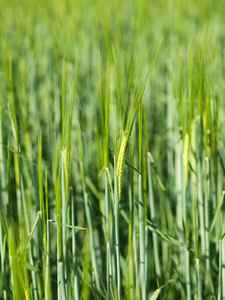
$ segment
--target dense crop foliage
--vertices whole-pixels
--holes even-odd
[[[0,299],[186,299],[225,299],[225,208],[224,204],[225,140],[224,126],[225,106],[225,62],[224,58],[225,36],[225,2],[221,0],[159,1],[148,0],[102,1],[0,0]]]

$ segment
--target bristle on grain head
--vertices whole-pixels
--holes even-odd
[[[118,156],[117,163],[116,173],[117,173],[118,188],[118,192],[119,200],[121,199],[122,185],[122,179],[124,168],[125,163],[125,159],[128,142],[128,138],[127,133],[125,133],[123,138],[121,144]]]

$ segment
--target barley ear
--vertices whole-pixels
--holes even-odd
[[[66,147],[62,152],[63,158],[64,171],[65,181],[65,187],[66,201],[68,205],[69,191],[69,173],[68,156],[68,151]]]
[[[116,171],[118,183],[118,192],[119,200],[121,199],[122,183],[122,178],[124,169],[125,161],[126,152],[128,141],[127,134],[125,134],[122,140],[118,156],[117,162],[117,166]]]
[[[189,135],[187,132],[185,136],[184,147],[184,152],[183,157],[184,155],[184,160],[185,176],[185,181],[187,187],[188,181],[188,175],[189,159]]]

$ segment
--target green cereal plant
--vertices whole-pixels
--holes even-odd
[[[122,187],[122,181],[125,163],[126,154],[129,138],[130,138],[135,119],[140,106],[143,99],[144,92],[152,70],[157,56],[159,51],[160,45],[160,43],[158,47],[149,61],[147,66],[146,69],[142,75],[141,80],[138,87],[136,91],[129,110],[127,119],[126,128],[123,134],[117,157],[117,165],[116,169],[118,185],[118,190],[119,200],[121,199]]]
[[[0,211],[0,299],[91,299],[95,300],[152,299],[225,299],[225,261],[225,206],[224,202],[225,176],[225,114],[224,96],[225,92],[224,23],[225,1],[190,0],[186,1],[173,0],[165,1],[133,0],[96,1],[0,0]]]

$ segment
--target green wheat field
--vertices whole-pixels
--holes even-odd
[[[33,300],[75,299],[140,300],[225,299],[225,60],[225,0],[169,0],[108,0],[64,0],[0,0],[0,299]]]

